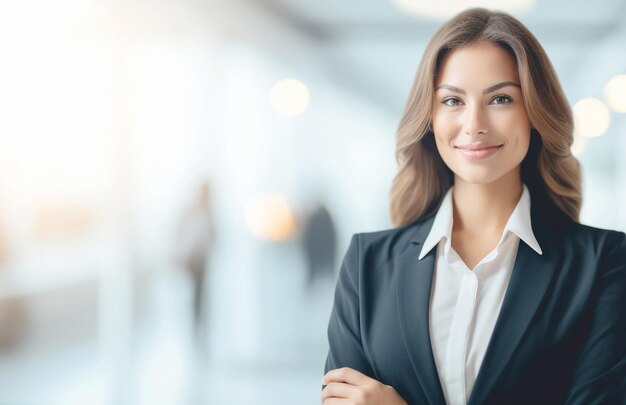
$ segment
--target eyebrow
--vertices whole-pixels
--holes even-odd
[[[516,87],[521,88],[520,85],[510,81],[506,81],[494,85],[487,88],[483,90],[483,94],[487,94],[508,86],[512,86]],[[466,94],[466,91],[457,87],[451,85],[445,84],[441,84],[435,88],[435,92],[436,91],[443,88],[448,90],[462,94]]]

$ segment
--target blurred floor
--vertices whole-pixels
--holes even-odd
[[[220,343],[229,338],[220,337],[221,325],[224,325],[219,294],[214,294],[210,299],[209,345],[195,345],[191,328],[191,286],[183,273],[175,270],[162,272],[150,282],[144,310],[137,316],[132,348],[133,378],[129,385],[133,404],[319,404],[320,385],[327,348],[326,327],[331,306],[334,280],[322,280],[312,290],[304,292],[304,273],[285,271],[283,266],[266,267],[265,274],[274,284],[280,280],[278,291],[271,292],[256,290],[257,342],[254,355],[233,356],[220,350]],[[106,404],[104,373],[100,367],[97,337],[93,335],[70,340],[64,345],[46,345],[39,342],[25,342],[18,351],[0,354],[0,404]],[[211,281],[213,286],[225,285],[217,273]],[[285,266],[290,269],[288,258]]]
[[[141,390],[137,403],[164,404],[178,403],[193,404],[319,404],[320,383],[326,352],[325,331],[330,308],[334,283],[330,279],[315,285],[313,290],[306,293],[301,289],[304,275],[299,273],[287,273],[293,276],[289,280],[284,273],[281,278],[283,294],[261,294],[260,308],[274,308],[275,312],[260,311],[259,325],[269,325],[262,331],[265,344],[256,360],[234,360],[222,355],[219,348],[220,305],[215,298],[210,303],[214,309],[210,311],[209,338],[219,343],[209,344],[204,351],[197,347],[195,352],[191,332],[190,299],[190,287],[180,273],[165,274],[154,286],[153,299],[154,318],[144,325],[145,337],[137,340],[143,342],[143,347],[135,353],[146,353],[136,362],[146,368],[137,373],[145,390]],[[218,275],[211,280],[213,286],[224,284]],[[281,323],[281,329],[272,331],[269,326]],[[160,387],[160,392],[154,391],[155,386]],[[267,279],[276,281],[270,274]],[[295,315],[291,317],[287,308]],[[295,319],[297,323],[288,321]]]

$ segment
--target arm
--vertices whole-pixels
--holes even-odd
[[[326,362],[325,375],[322,380],[323,390],[320,397],[321,401],[324,405],[342,404],[349,400],[363,404],[373,404],[406,405],[405,401],[399,396],[393,387],[381,383],[373,378],[374,373],[362,346],[360,330],[359,269],[359,242],[358,235],[354,235],[342,264],[335,293],[335,300],[328,327],[329,351]]]
[[[359,281],[359,242],[358,235],[353,235],[350,244],[342,264],[335,292],[334,304],[331,314],[328,329],[329,350],[325,367],[325,373],[330,370],[345,367],[349,367],[373,378],[374,374],[369,362],[366,357],[361,343],[360,326]]]
[[[590,331],[583,345],[573,376],[572,382],[565,403],[569,405],[588,404],[622,404],[626,402],[626,234],[617,232],[611,241],[607,241],[608,251],[600,269],[597,290],[597,295],[593,305]]]

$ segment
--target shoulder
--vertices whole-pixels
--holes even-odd
[[[563,233],[563,239],[581,243],[586,243],[588,247],[601,247],[607,244],[612,245],[618,244],[623,244],[626,237],[626,233],[621,231],[599,228],[578,223],[572,223]]]
[[[355,233],[352,238],[351,246],[356,245],[361,253],[371,252],[392,255],[404,250],[411,246],[417,241],[424,238],[432,226],[434,215],[418,219],[402,226],[375,231]]]
[[[577,223],[573,223],[560,233],[561,245],[563,249],[572,253],[579,258],[585,257],[600,262],[607,260],[626,263],[626,233],[620,231],[608,229],[604,229]]]

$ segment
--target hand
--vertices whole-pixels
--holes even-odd
[[[376,405],[380,404],[391,405],[405,405],[407,404],[400,396],[393,387],[381,383],[351,368],[346,367],[332,370],[325,374],[322,380],[322,385],[326,385],[322,392],[320,398],[323,405]]]

